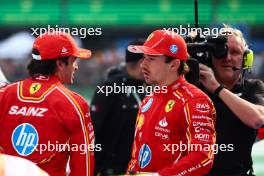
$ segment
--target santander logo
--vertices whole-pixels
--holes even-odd
[[[162,127],[167,127],[168,124],[166,120],[166,117],[163,118],[163,119],[159,121],[159,125]]]

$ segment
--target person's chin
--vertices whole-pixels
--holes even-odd
[[[233,78],[234,76],[234,71],[227,70],[222,72],[221,71],[220,75],[224,80],[228,80]]]
[[[149,77],[146,78],[145,76],[145,82],[148,84],[152,84],[153,82],[150,78],[149,80]]]

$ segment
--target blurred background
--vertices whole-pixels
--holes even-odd
[[[124,1],[118,0],[0,0],[0,66],[9,81],[13,82],[27,77],[27,71],[26,67],[31,58],[31,48],[36,35],[35,31],[39,32],[41,28],[45,29],[50,28],[68,28],[72,30],[84,28],[90,33],[85,36],[78,31],[79,36],[75,36],[79,45],[85,48],[91,49],[93,53],[93,58],[89,61],[80,61],[79,67],[79,71],[76,76],[75,85],[71,87],[85,97],[89,102],[96,86],[104,79],[106,69],[118,64],[124,60],[125,48],[130,41],[136,38],[145,38],[151,31],[161,28],[176,28],[180,25],[187,26],[188,23],[194,28],[194,4],[193,0],[128,0]],[[254,66],[250,77],[264,79],[264,2],[257,0],[199,0],[199,22],[201,27],[220,27],[222,23],[229,24],[242,30],[251,48],[255,53]],[[261,147],[254,149],[255,168],[258,175],[264,175],[264,144],[258,143]]]

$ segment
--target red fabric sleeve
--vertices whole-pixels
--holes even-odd
[[[264,139],[264,127],[259,129],[258,128],[258,132],[257,136],[259,140],[260,140]]]

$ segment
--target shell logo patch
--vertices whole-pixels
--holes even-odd
[[[169,100],[165,108],[165,112],[170,112],[172,110],[175,103],[175,100]]]
[[[29,90],[31,95],[32,94],[33,94],[37,92],[37,90],[38,92],[41,87],[41,84],[39,83],[32,83]]]

